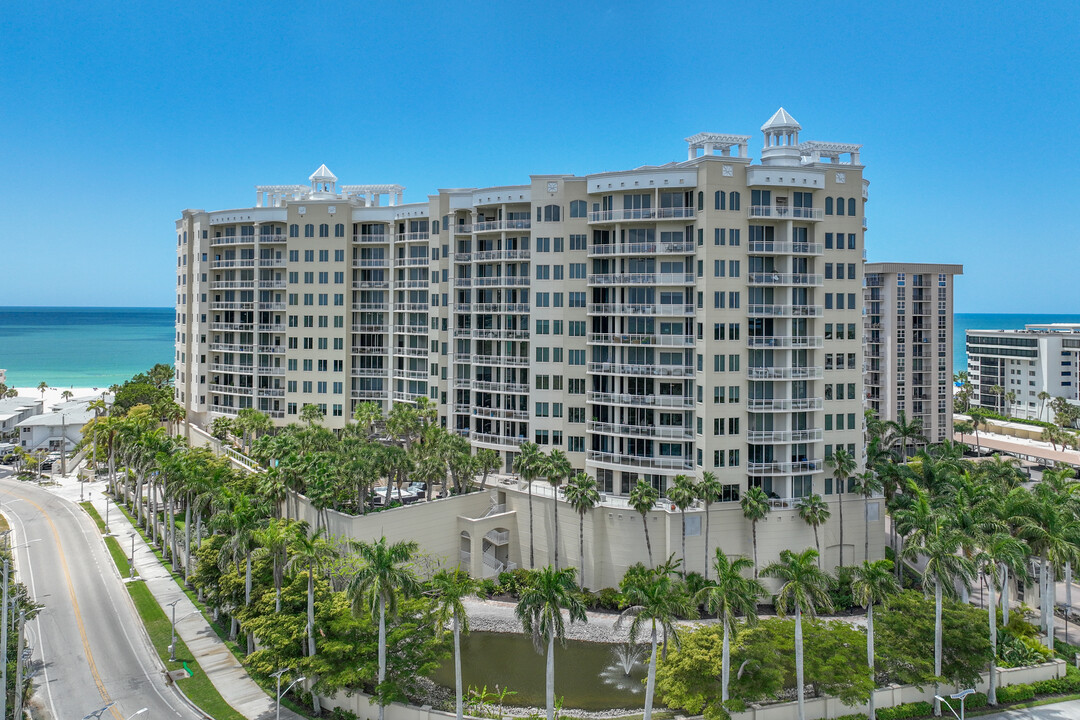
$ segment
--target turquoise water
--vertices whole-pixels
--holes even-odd
[[[55,387],[102,387],[121,382],[157,363],[171,363],[173,356],[174,312],[172,308],[91,308],[1,307],[0,312],[0,367],[8,370],[8,384],[15,386],[35,386],[42,380]],[[953,372],[966,369],[964,336],[967,329],[1019,329],[1026,324],[1057,322],[1080,322],[1080,314],[987,314],[959,313],[955,315]]]
[[[158,363],[172,364],[174,354],[174,312],[172,308],[75,308],[53,307],[1,307],[0,312],[0,368],[7,369],[7,385],[18,387],[36,386],[43,381],[54,387],[103,387],[122,382]]]
[[[1080,314],[997,314],[955,313],[954,318],[954,355],[953,359],[954,373],[965,370],[967,366],[965,343],[966,330],[1022,329],[1026,324],[1055,323],[1080,323]]]

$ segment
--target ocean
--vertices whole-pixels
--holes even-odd
[[[103,387],[122,382],[158,363],[172,363],[174,354],[174,312],[172,308],[69,308],[47,307],[0,307],[0,368],[7,368],[8,386],[32,387],[43,381],[54,387]],[[1080,314],[995,314],[959,313],[955,316],[953,372],[966,369],[965,334],[966,329],[1017,329],[1032,323],[1068,322],[1080,323]]]
[[[158,363],[172,364],[174,355],[174,309],[168,308],[9,307],[0,307],[0,368],[7,369],[7,385],[15,387],[36,387],[42,380],[52,387],[105,387],[122,382]]]

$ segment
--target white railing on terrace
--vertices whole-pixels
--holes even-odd
[[[790,462],[747,462],[747,468],[748,474],[754,476],[785,474],[817,473],[823,470],[822,460],[805,460]]]
[[[484,303],[464,304],[460,303],[455,305],[455,310],[460,313],[473,313],[477,314],[498,313],[528,313],[530,310],[530,305],[526,303]]]
[[[395,354],[416,357],[428,357],[430,350],[426,347],[397,347],[393,350]]]
[[[482,516],[484,518],[507,512],[505,503],[493,503]]]
[[[392,372],[393,377],[398,378],[424,380],[431,376],[427,370],[412,370],[400,369],[394,368]]]
[[[767,241],[750,241],[748,245],[748,254],[784,254],[807,255],[823,255],[823,245],[819,243],[797,242]]]
[[[389,326],[385,324],[355,324],[351,326],[351,331],[354,333],[367,333],[384,334],[389,332]]]
[[[391,242],[393,236],[389,234],[356,234],[352,236],[354,242],[372,243],[387,243]]]
[[[285,327],[284,323],[260,323],[258,326],[259,331],[264,332],[270,332],[281,333],[285,332]]]
[[[694,275],[690,273],[624,273],[622,274],[589,274],[587,280],[589,284],[600,285],[640,284],[661,285],[681,285],[694,283]]]
[[[476,277],[471,280],[474,287],[501,286],[526,286],[530,284],[530,278],[517,276],[501,276],[497,277]]]
[[[531,219],[518,219],[514,220],[507,220],[485,221],[475,223],[471,225],[471,231],[476,233],[507,230],[524,229],[529,229],[531,226]]]
[[[589,391],[587,395],[587,402],[610,404],[620,404],[640,406],[670,407],[679,408],[692,408],[694,404],[693,398],[689,396],[651,395],[638,395],[595,392]]]
[[[520,383],[496,382],[476,380],[465,380],[466,385],[463,387],[470,387],[475,390],[494,392],[502,392],[520,394],[527,394],[531,388],[528,384]]]
[[[504,571],[505,565],[493,556],[487,553],[483,553],[482,560],[485,567],[493,571],[496,575]]]
[[[513,249],[507,249],[505,250],[479,251],[471,254],[471,261],[480,262],[492,262],[508,260],[530,259],[531,254],[531,250]],[[460,260],[464,262],[467,260]]]
[[[688,427],[654,426],[645,426],[614,424],[591,421],[587,423],[588,430],[592,432],[640,437],[664,439],[689,440],[693,439],[693,430]]]
[[[208,387],[209,391],[213,393],[220,393],[242,395],[253,395],[253,387],[242,387],[230,385],[215,384],[211,383]]]
[[[351,369],[351,376],[356,377],[386,377],[388,374],[388,368],[355,367]]]
[[[747,432],[747,443],[780,444],[811,442],[817,442],[823,440],[823,432],[821,428],[816,429],[796,430],[776,430],[756,431],[752,430]]]
[[[352,284],[353,289],[385,289],[389,288],[389,282],[388,278],[383,280],[374,280],[354,281]]]
[[[258,281],[258,285],[260,288],[279,289],[285,288],[287,284],[285,280],[278,280],[262,279]]]
[[[823,406],[823,398],[798,398],[794,399],[780,398],[752,398],[747,400],[747,409],[752,412],[779,412],[813,410],[820,410]]]
[[[769,205],[751,205],[748,209],[748,218],[798,220],[822,220],[824,214],[822,208],[811,208]]]
[[[619,315],[687,316],[696,313],[693,304],[589,304],[586,311],[590,314]]]
[[[782,273],[774,272],[772,273],[750,273],[748,276],[748,281],[750,285],[783,285],[806,286],[823,286],[823,276],[819,274],[795,273]]]
[[[386,346],[354,346],[350,349],[352,354],[361,355],[389,355],[389,348]]]
[[[751,317],[819,317],[823,315],[823,306],[819,305],[772,305],[752,304],[748,306],[748,315]]]
[[[588,450],[586,459],[594,462],[650,469],[671,470],[693,470],[693,464],[691,458],[677,457],[645,457]]]
[[[416,303],[394,302],[393,309],[398,312],[427,312],[430,307],[428,303]]]
[[[431,279],[409,279],[405,280],[395,280],[395,287],[399,288],[414,289],[420,289],[428,287],[431,283]]]
[[[389,390],[379,390],[364,389],[360,390],[351,390],[351,396],[353,399],[368,400],[382,400],[387,398],[389,394]]]
[[[255,282],[254,280],[247,280],[239,281],[233,280],[225,281],[218,280],[210,282],[210,289],[249,289],[254,288]]]
[[[694,337],[689,335],[637,334],[616,334],[588,333],[587,342],[591,344],[617,344],[650,345],[673,347],[690,347],[694,345]]]
[[[393,325],[393,332],[399,334],[429,335],[429,330],[426,325]]]
[[[469,224],[458,224],[453,226],[453,232],[456,234],[471,234],[473,225]]]
[[[226,352],[245,353],[250,354],[254,352],[254,348],[252,345],[217,343],[210,343],[210,351]]]
[[[256,369],[254,365],[234,364],[211,363],[209,367],[211,372],[233,373],[248,374],[253,373]]]
[[[375,303],[367,302],[365,303],[353,303],[352,306],[353,311],[388,311],[388,303],[383,302]]]
[[[231,323],[211,322],[211,330],[234,331],[251,331],[252,329],[253,323]]]
[[[389,261],[385,258],[354,258],[352,262],[352,267],[363,268],[385,268],[389,266]]]
[[[523,438],[473,432],[469,434],[470,440],[476,443],[503,446],[511,446],[516,447],[521,445],[526,440]]]
[[[412,232],[410,233],[399,233],[395,235],[395,241],[402,242],[423,241],[427,241],[429,238],[429,232]]]
[[[251,268],[255,267],[255,259],[233,259],[231,260],[215,260],[211,261],[211,269],[224,268],[244,267]]]
[[[747,341],[748,347],[757,348],[757,347],[776,348],[821,348],[824,344],[824,338],[820,336],[748,336]]]
[[[592,373],[598,373],[641,376],[678,377],[691,377],[695,374],[692,366],[678,366],[631,364],[601,363],[588,363],[588,371]]]
[[[812,367],[747,367],[747,379],[758,380],[790,380],[821,379],[823,375],[823,368],[819,366]]]
[[[588,246],[588,256],[625,255],[672,254],[687,254],[695,252],[695,244],[691,242],[646,242],[638,243],[593,244]]]
[[[405,257],[403,258],[394,258],[394,267],[403,267],[428,266],[432,263],[429,257]]]
[[[530,358],[526,356],[500,356],[478,355],[466,356],[471,358],[472,364],[489,365],[529,366],[531,362]],[[465,360],[458,360],[458,362],[469,362]]]
[[[493,544],[498,545],[505,545],[509,543],[509,531],[505,531],[491,530],[485,534],[484,538]]]
[[[234,416],[238,414],[239,408],[211,404],[209,408],[211,412],[227,415]]]
[[[517,419],[524,420],[528,419],[528,410],[521,410],[505,408],[500,408],[474,407],[472,408],[472,415],[478,417],[497,419]]]
[[[588,214],[588,222],[640,221],[686,219],[695,217],[695,209],[691,207],[672,207],[668,208],[646,208],[593,211]]]
[[[287,263],[285,259],[279,258],[261,258],[258,263],[260,267],[285,267]]]

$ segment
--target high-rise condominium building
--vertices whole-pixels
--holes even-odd
[[[1053,412],[1050,408],[1051,399],[1062,397],[1075,404],[1079,402],[1080,375],[1080,324],[1029,324],[1022,330],[968,330],[966,334],[967,368],[973,388],[972,404],[1015,417],[1053,421]]]
[[[216,211],[186,210],[177,222],[176,398],[197,422],[255,407],[282,424],[296,421],[306,403],[322,407],[328,427],[342,427],[362,400],[389,406],[429,396],[443,426],[501,454],[508,469],[523,440],[564,450],[574,465],[596,477],[604,493],[625,496],[639,477],[662,489],[675,475],[715,472],[728,487],[728,500],[750,485],[759,485],[779,500],[833,491],[822,461],[836,448],[861,449],[863,397],[862,325],[864,205],[868,197],[857,145],[799,140],[800,125],[782,108],[765,123],[760,162],[749,158],[750,136],[702,132],[689,138],[686,161],[587,175],[532,175],[524,185],[440,190],[422,202],[403,204],[399,185],[341,185],[324,165],[302,185],[259,186],[255,207]]]
[[[953,296],[954,276],[963,273],[962,265],[910,263],[867,263],[865,267],[866,338],[867,342],[866,389],[869,408],[876,411],[881,421],[897,421],[902,413],[907,422],[921,421],[923,435],[931,444],[952,438],[953,386],[952,380],[953,336]],[[918,444],[908,444],[909,452]],[[830,398],[826,387],[826,402]]]

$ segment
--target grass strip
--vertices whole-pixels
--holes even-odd
[[[216,720],[247,720],[244,716],[231,707],[221,696],[183,641],[177,636],[174,661],[169,660],[169,645],[172,640],[172,623],[145,583],[126,583],[127,589],[159,657],[168,671],[183,669],[184,661],[193,674],[189,677],[178,680],[177,684],[187,697],[205,713]],[[127,557],[115,538],[106,537],[105,541],[113,560],[121,574],[126,576],[129,571]],[[90,503],[81,503],[94,520],[104,532],[104,523]]]

